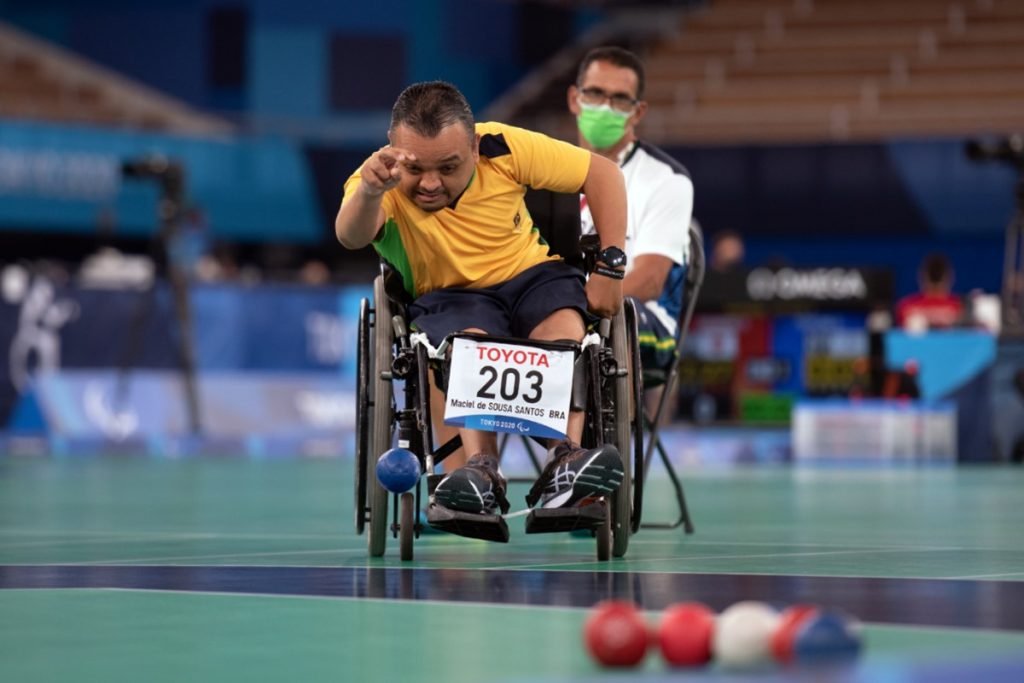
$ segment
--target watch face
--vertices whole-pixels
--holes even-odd
[[[626,265],[626,254],[620,249],[613,246],[604,249],[600,254],[600,260],[607,265],[614,268]]]

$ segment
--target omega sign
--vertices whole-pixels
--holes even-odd
[[[802,299],[827,300],[862,299],[867,298],[867,287],[861,273],[855,269],[833,268],[822,268],[803,270],[785,268],[775,271],[765,268],[758,268],[749,273],[746,283],[748,295],[755,300],[766,300],[779,299],[783,300]]]

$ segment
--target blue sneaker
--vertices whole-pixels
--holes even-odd
[[[564,441],[551,450],[548,462],[526,497],[529,507],[556,508],[575,506],[588,498],[610,495],[618,489],[624,477],[624,469],[617,447],[608,444],[592,449],[584,449],[568,441]]]
[[[506,497],[507,483],[499,468],[497,459],[492,456],[478,454],[471,457],[466,465],[450,473],[438,483],[434,491],[434,503],[451,510],[476,514],[490,514],[507,513],[510,507]]]

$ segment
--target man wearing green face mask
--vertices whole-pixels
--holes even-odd
[[[689,244],[688,229],[692,218],[694,187],[686,169],[662,150],[638,138],[634,130],[647,112],[647,103],[643,101],[644,69],[641,60],[632,52],[616,47],[599,47],[590,51],[581,62],[576,81],[568,90],[568,107],[577,120],[579,145],[618,164],[625,178],[628,203],[627,232],[625,246],[626,273],[623,283],[623,295],[634,298],[637,306],[641,361],[646,371],[666,369],[675,357],[674,338],[681,306]],[[581,196],[581,219],[584,233],[593,232],[593,221],[585,198]]]

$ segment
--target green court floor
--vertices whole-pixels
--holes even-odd
[[[626,558],[597,563],[592,540],[561,535],[525,536],[518,520],[511,520],[512,542],[500,545],[442,535],[425,535],[416,542],[416,561],[402,565],[394,542],[383,559],[367,559],[364,538],[354,534],[350,460],[210,458],[180,460],[124,457],[0,458],[0,681],[339,680],[343,681],[616,680],[589,663],[578,642],[585,611],[577,606],[361,598],[341,595],[268,595],[262,587],[235,587],[230,591],[4,587],[3,577],[26,565],[45,582],[46,565],[77,566],[84,575],[111,566],[196,568],[263,567],[417,568],[440,584],[468,571],[514,571],[533,576],[560,570],[619,575],[721,575],[761,577],[942,580],[928,585],[973,586],[966,600],[985,601],[985,587],[1024,581],[1024,468],[814,468],[785,466],[684,471],[685,483],[697,534],[645,529],[633,538]],[[1024,629],[983,630],[867,621],[865,631],[868,648],[856,679],[915,680],[906,667],[981,662],[1024,655]],[[645,520],[675,517],[666,481],[654,478],[646,496]],[[651,656],[644,675],[653,680],[666,670]],[[509,499],[521,501],[526,485],[515,485]],[[702,599],[701,594],[680,594],[679,599]]]
[[[684,472],[686,492],[698,533],[688,537],[680,531],[643,530],[632,538],[627,556],[612,563],[614,570],[1024,580],[1024,468],[809,468],[778,466]],[[110,458],[0,460],[0,564],[69,563],[323,565],[399,564],[395,542],[381,561],[366,558],[364,537],[355,535],[350,461],[342,460],[154,459],[122,457]],[[509,568],[595,569],[592,541],[559,535],[525,536],[519,519],[511,520],[512,542],[502,545],[442,535],[420,537],[413,566]],[[653,477],[645,501],[644,521],[669,520],[677,515],[666,481]],[[509,496],[514,508],[524,505],[525,485],[513,485]]]
[[[441,680],[457,683],[496,680],[581,679],[599,674],[581,646],[580,629],[584,614],[580,610],[362,600],[332,600],[118,591],[33,591],[0,593],[3,622],[0,626],[0,671],[5,681],[374,681],[391,682]],[[860,665],[866,672],[886,670],[910,659],[944,662],[952,666],[1020,653],[1024,647],[1024,634],[947,629],[930,630],[885,626],[867,627],[867,653]],[[655,655],[647,657],[645,674],[656,675],[667,670]]]

